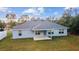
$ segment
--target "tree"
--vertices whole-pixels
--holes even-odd
[[[15,19],[16,18],[16,14],[12,13],[8,13],[7,15],[6,13],[6,18],[9,19]]]
[[[4,24],[0,21],[0,28],[4,28]]]
[[[10,23],[10,28],[13,28],[14,25],[15,27],[16,23],[17,22],[10,21],[9,25]]]
[[[69,27],[70,32],[72,33],[79,34],[79,15],[78,14],[74,16],[68,16],[68,15],[65,17],[61,17],[59,21],[58,22],[58,23],[63,25]]]
[[[4,22],[3,24],[0,20],[0,31],[1,31],[5,30],[3,29],[4,27]]]
[[[62,17],[58,20],[58,23],[63,25],[69,27],[70,32],[72,33],[79,34],[79,16],[77,12],[77,9],[70,9],[65,12],[64,13]],[[75,15],[72,14],[75,13]]]
[[[70,27],[75,30],[73,31],[78,34],[79,34],[79,15],[75,16],[75,17],[72,24],[74,26]]]

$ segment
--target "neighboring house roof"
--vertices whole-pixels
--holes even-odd
[[[42,29],[40,30],[47,29],[53,29],[51,28],[58,29],[62,29],[60,28],[64,29],[67,29],[67,27],[54,23],[50,22],[51,21],[47,21],[43,20],[45,21],[39,20],[34,21],[36,20],[31,20],[33,21],[28,21],[20,25],[14,26],[13,29],[24,29],[37,30]]]

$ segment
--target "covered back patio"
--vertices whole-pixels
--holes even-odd
[[[47,31],[45,30],[34,30],[34,35],[33,39],[36,40],[53,40],[51,38],[47,36]]]

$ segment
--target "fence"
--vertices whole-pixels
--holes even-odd
[[[0,40],[1,40],[7,36],[7,32],[5,31],[1,31],[0,34]]]

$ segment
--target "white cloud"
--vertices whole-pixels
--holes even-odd
[[[12,11],[10,10],[8,10],[8,13],[12,13]]]
[[[64,9],[66,10],[71,8],[74,9],[77,7],[65,7]]]
[[[39,12],[42,13],[44,12],[44,8],[38,8]]]
[[[40,7],[42,8],[31,8],[24,10],[22,14],[28,14],[26,13],[34,15],[39,15],[43,13],[44,13],[44,8]]]
[[[0,7],[0,12],[7,12],[8,10],[8,8],[2,7]]]
[[[11,8],[5,7],[0,7],[0,12],[3,13],[7,14],[8,13],[16,13],[13,11],[9,9]]]
[[[32,7],[32,9],[28,9],[23,12],[24,13],[35,13],[35,11]]]
[[[54,12],[54,15],[58,15],[58,12]]]
[[[65,7],[64,9],[66,10],[70,8],[71,7]]]

